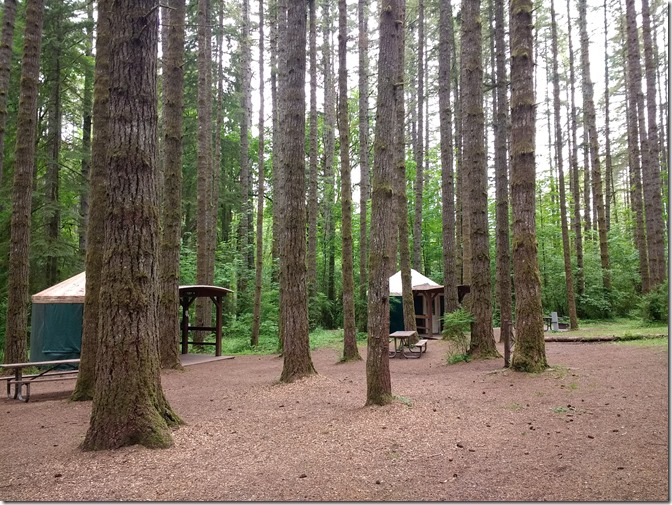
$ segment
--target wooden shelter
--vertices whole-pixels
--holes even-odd
[[[411,282],[416,314],[416,324],[418,333],[430,338],[441,333],[440,319],[443,315],[443,297],[444,287],[413,269],[411,269]],[[390,331],[403,330],[403,309],[401,301],[402,289],[400,271],[389,278],[391,304]]]
[[[188,343],[203,345],[215,345],[215,356],[221,356],[222,322],[222,299],[228,293],[232,293],[232,290],[222,287],[206,285],[188,285],[179,287],[179,295],[180,305],[182,309],[181,332],[181,354],[188,354]],[[216,323],[214,327],[208,326],[189,326],[189,309],[191,305],[198,297],[207,297],[211,299],[215,306],[216,310]],[[195,331],[215,331],[215,342],[200,342],[188,341],[188,333],[190,330]]]

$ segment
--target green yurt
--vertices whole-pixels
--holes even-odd
[[[85,289],[85,271],[31,296],[32,298],[32,308],[30,350],[30,361],[40,361],[79,358],[81,346],[83,313]]]
[[[411,282],[413,294],[418,334],[426,338],[433,338],[440,335],[442,330],[442,320],[444,303],[443,286],[437,283],[411,268]],[[389,278],[390,306],[390,333],[404,329],[402,298],[401,270]]]

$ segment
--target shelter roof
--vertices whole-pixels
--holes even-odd
[[[415,291],[427,291],[436,290],[440,291],[444,287],[413,269],[411,269],[411,279],[412,289]],[[390,296],[402,296],[401,270],[389,278]]]
[[[36,294],[32,295],[32,302],[45,304],[56,303],[64,304],[67,303],[84,303],[85,287],[85,271],[74,276],[44,290]]]
[[[233,291],[227,288],[217,286],[207,285],[183,285],[179,287],[179,292],[180,296],[186,295],[190,295],[198,297],[223,296],[228,293],[232,293]]]

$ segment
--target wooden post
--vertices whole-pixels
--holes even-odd
[[[218,295],[214,300],[216,307],[216,349],[215,356],[221,356],[221,352],[222,328],[222,295]]]

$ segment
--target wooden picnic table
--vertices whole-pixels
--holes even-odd
[[[416,335],[416,331],[397,331],[389,334],[389,339],[394,341],[394,350],[389,351],[389,357],[392,358],[398,356],[406,358],[420,358],[423,351],[426,352],[427,340],[423,339],[414,344],[410,344],[410,339]],[[417,352],[412,349],[417,347],[418,348]],[[407,353],[404,349],[408,351]]]
[[[55,360],[4,364],[0,364],[0,369],[9,370],[13,371],[14,375],[1,378],[7,381],[7,396],[11,399],[16,399],[27,402],[30,396],[30,385],[34,382],[40,382],[71,379],[76,378],[78,370],[74,367],[80,363],[80,359],[73,359]],[[30,367],[47,368],[38,374],[30,375],[23,375],[23,370]],[[60,366],[67,366],[72,369],[67,370],[55,370]],[[12,395],[11,388],[14,385],[14,391]],[[25,397],[22,393],[25,386]]]

